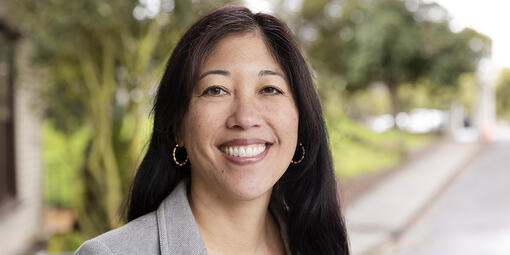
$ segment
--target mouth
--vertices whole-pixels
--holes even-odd
[[[223,144],[218,147],[222,153],[230,162],[241,165],[259,162],[265,157],[272,143],[268,142],[264,140],[256,139],[236,139]]]

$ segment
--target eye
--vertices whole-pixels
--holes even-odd
[[[280,90],[274,87],[270,86],[268,86],[264,87],[261,91],[261,93],[271,95],[275,95],[282,94],[284,93]]]
[[[228,93],[225,89],[219,86],[212,86],[207,88],[202,92],[201,96],[211,96],[215,97],[220,96],[227,95]]]

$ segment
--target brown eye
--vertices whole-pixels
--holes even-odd
[[[271,95],[284,94],[281,91],[274,87],[268,86],[266,87],[264,87],[261,91],[261,93]]]
[[[227,92],[222,88],[218,86],[211,86],[204,90],[204,93],[203,91],[202,96],[222,96],[227,94]]]

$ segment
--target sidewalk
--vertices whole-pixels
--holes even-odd
[[[413,220],[425,209],[427,205],[448,183],[477,153],[483,145],[477,144],[462,144],[446,140],[439,143],[434,149],[428,151],[413,161],[406,163],[403,168],[380,183],[348,206],[344,213],[351,246],[351,254],[356,255],[369,254],[381,245],[398,237]]]

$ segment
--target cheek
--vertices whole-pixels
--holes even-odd
[[[213,167],[210,165],[215,156],[216,150],[215,142],[217,134],[225,128],[225,119],[228,112],[228,105],[208,102],[199,100],[194,101],[193,98],[183,121],[182,132],[185,145],[191,163],[197,167],[205,168],[207,169]]]
[[[211,108],[203,107],[200,105],[192,105],[189,109],[184,119],[182,130],[185,146],[190,147],[190,149],[196,149],[191,147],[195,147],[199,145],[209,141],[214,133],[213,131],[218,124],[217,113],[211,112]]]
[[[268,105],[266,111],[271,113],[271,121],[278,132],[280,136],[284,136],[287,139],[297,139],[298,133],[299,116],[297,108],[292,100],[286,100],[270,105]]]

